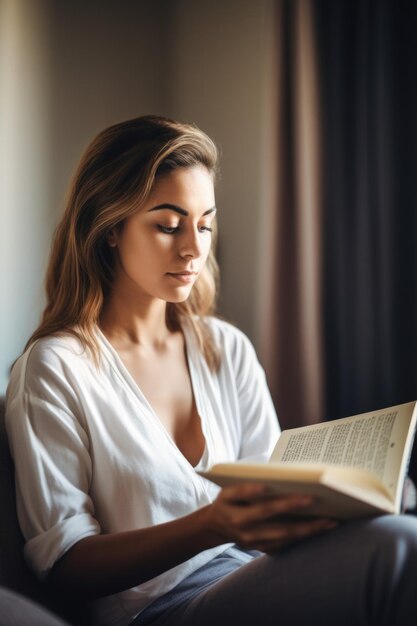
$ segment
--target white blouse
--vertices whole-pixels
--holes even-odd
[[[101,353],[99,368],[74,337],[50,337],[39,340],[22,355],[13,368],[6,398],[6,422],[11,450],[15,462],[18,516],[26,540],[25,555],[29,564],[40,577],[45,577],[56,561],[80,539],[98,533],[113,533],[148,527],[181,517],[211,502],[219,489],[198,475],[180,451],[115,351],[101,332],[97,330]],[[208,322],[216,340],[222,349],[222,365],[217,373],[211,372],[196,344],[191,329],[185,325],[184,334],[192,386],[205,440],[205,452],[197,468],[207,467],[214,463],[252,457],[265,460],[269,457],[279,433],[278,423],[262,369],[248,338],[231,324],[209,317]],[[125,626],[151,602],[171,589],[187,576],[225,549],[229,543],[205,551],[145,583],[120,593],[97,600],[98,623]]]

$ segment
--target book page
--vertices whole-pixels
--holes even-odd
[[[359,468],[372,472],[382,480],[394,498],[403,465],[403,453],[408,437],[415,403],[408,403],[387,409],[305,427],[284,431],[280,437],[271,457],[271,461],[283,463],[318,463]]]

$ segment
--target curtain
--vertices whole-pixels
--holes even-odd
[[[272,288],[276,314],[270,331],[272,339],[269,380],[283,427],[336,418],[417,399],[417,210],[415,196],[417,172],[417,2],[402,0],[283,0],[277,2],[277,30],[278,34],[277,177],[274,276]]]
[[[266,347],[263,355],[268,375],[269,384],[282,427],[317,422],[323,416],[323,357],[321,278],[322,234],[321,223],[319,138],[320,134],[314,35],[311,3],[300,0],[277,2],[278,54],[277,72],[276,177],[276,211],[271,226],[274,242],[274,271],[271,276],[269,305],[271,309],[269,327],[264,329]]]
[[[323,176],[324,291],[325,358],[328,377],[326,391],[326,414],[339,416],[417,399],[417,210],[415,194],[417,167],[417,37],[417,6],[415,2],[362,0],[335,2],[318,0],[315,4],[316,38],[319,62],[323,156]]]
[[[325,416],[339,417],[417,399],[417,207],[416,196],[417,148],[417,4],[411,0],[361,0],[337,2],[318,0],[315,4],[315,22],[320,81],[323,161],[323,256],[325,352],[325,368],[327,379],[325,394]],[[417,480],[417,450],[415,446],[410,469],[413,480]]]

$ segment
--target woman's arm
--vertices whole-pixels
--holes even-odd
[[[48,577],[48,582],[78,595],[89,597],[98,597],[115,593],[140,584],[183,562],[203,550],[216,545],[204,530],[205,510],[201,509],[196,512],[173,521],[143,529],[111,534],[92,535],[79,541],[56,563]]]
[[[261,486],[248,484],[223,489],[215,501],[191,514],[170,522],[144,529],[113,534],[89,536],[75,544],[55,565],[49,575],[48,582],[83,597],[96,597],[112,594],[140,584],[168,570],[204,550],[230,541],[247,548],[259,549],[269,553],[289,543],[332,527],[333,523],[327,520],[291,522],[279,521],[276,516],[288,514],[295,509],[311,503],[301,496],[269,497]]]

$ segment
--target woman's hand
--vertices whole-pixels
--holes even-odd
[[[211,533],[226,542],[232,541],[245,549],[256,549],[269,553],[307,537],[335,527],[337,524],[333,519],[319,518],[313,520],[288,518],[300,509],[312,503],[312,498],[299,495],[272,496],[261,484],[248,484],[224,488],[214,502],[206,508],[206,522]]]

